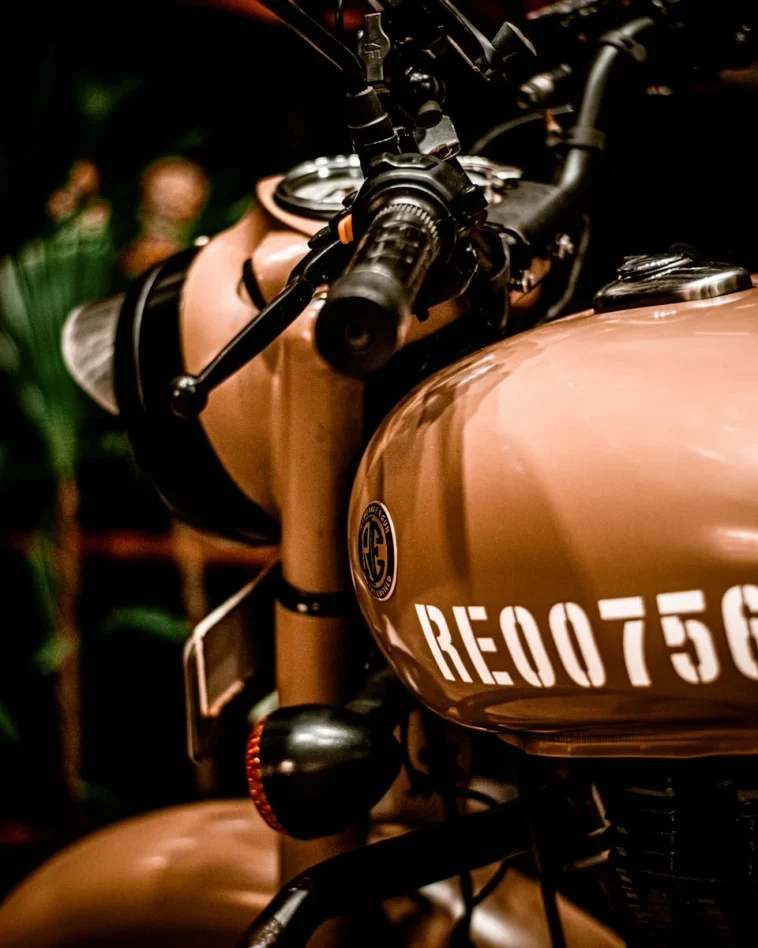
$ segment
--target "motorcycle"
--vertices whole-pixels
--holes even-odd
[[[343,73],[353,155],[319,159],[258,184],[258,203],[232,229],[149,270],[122,299],[83,308],[68,321],[63,347],[75,378],[126,423],[137,458],[177,517],[249,543],[279,543],[280,561],[197,627],[185,650],[189,745],[196,760],[209,753],[231,707],[250,701],[264,669],[274,665],[279,707],[253,724],[244,764],[257,817],[242,802],[204,804],[117,827],[61,855],[20,888],[0,911],[0,944],[231,944],[256,914],[240,944],[246,946],[358,943],[537,945],[746,945],[754,943],[758,634],[754,492],[756,291],[748,271],[735,263],[703,262],[687,247],[626,258],[614,281],[596,290],[591,309],[568,315],[587,259],[592,186],[606,147],[606,122],[616,100],[677,71],[726,68],[750,59],[750,3],[723,3],[717,11],[674,0],[567,0],[537,12],[523,30],[507,21],[491,42],[448,0],[373,2],[355,51],[342,32],[330,33],[291,0],[264,3]],[[459,72],[538,111],[559,157],[552,182],[529,180],[519,169],[462,153],[444,87]],[[554,108],[568,89],[577,95],[569,129],[558,124]]]

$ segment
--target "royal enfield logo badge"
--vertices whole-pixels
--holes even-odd
[[[380,601],[388,599],[393,593],[397,576],[396,565],[396,541],[394,527],[388,510],[381,502],[373,502],[366,507],[361,519],[358,540],[360,561],[363,574],[371,593]]]

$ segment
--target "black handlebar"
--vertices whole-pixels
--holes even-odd
[[[438,211],[432,203],[417,199],[401,198],[382,207],[371,222],[358,247],[348,271],[335,282],[317,324],[316,343],[323,356],[340,371],[349,376],[362,377],[384,365],[396,348],[403,329],[410,321],[417,298],[426,277],[440,255],[443,245]]]
[[[432,283],[460,244],[483,217],[487,204],[482,188],[474,185],[459,165],[429,155],[413,153],[400,155],[383,155],[370,164],[367,177],[352,206],[352,218],[358,244],[349,268],[333,285],[316,325],[316,344],[323,357],[341,373],[361,379],[385,365],[401,342],[413,313],[435,300],[427,295],[424,284],[433,270]]]

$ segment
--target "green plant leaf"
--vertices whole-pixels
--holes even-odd
[[[80,780],[79,785],[81,798],[87,805],[90,812],[96,823],[108,823],[124,817],[125,809],[122,801],[112,792],[107,788],[99,784],[88,781]]]
[[[108,120],[121,102],[143,84],[143,80],[127,76],[116,82],[106,84],[91,78],[81,82],[77,90],[77,97],[81,111],[93,124],[99,124]]]
[[[121,431],[111,431],[103,434],[98,440],[95,448],[92,453],[98,457],[111,457],[131,460],[133,457],[132,449],[127,434]]]
[[[34,654],[34,660],[37,666],[44,675],[52,675],[57,671],[65,660],[71,653],[71,649],[68,643],[54,635],[49,638],[38,648]]]
[[[18,743],[20,739],[20,735],[17,726],[5,707],[0,702],[0,740],[10,743]]]
[[[137,632],[146,633],[157,638],[182,644],[188,636],[190,631],[188,622],[161,608],[148,606],[133,606],[113,610],[106,620],[103,626],[103,634],[110,635],[123,632]]]
[[[0,372],[8,375],[12,375],[19,370],[20,356],[18,348],[9,334],[4,332],[0,331]]]
[[[112,256],[110,232],[108,225],[92,226],[85,216],[79,215],[62,226],[50,237],[31,241],[22,247],[14,258],[0,260],[0,366],[9,373],[16,386],[20,406],[26,418],[45,442],[51,470],[60,478],[70,477],[75,467],[79,433],[86,417],[86,408],[63,362],[60,349],[61,329],[70,311],[85,302],[107,295],[110,289]]]
[[[35,599],[46,621],[49,628],[54,629],[57,615],[57,589],[56,574],[54,562],[53,541],[45,534],[40,533],[35,536],[28,558],[28,562],[35,595]],[[45,661],[44,653],[41,660]],[[44,644],[41,649],[46,649]]]

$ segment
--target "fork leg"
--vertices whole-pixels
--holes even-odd
[[[345,531],[346,508],[362,440],[363,384],[337,374],[317,354],[313,341],[313,329],[320,302],[313,303],[283,337],[279,418],[282,426],[276,482],[282,519],[281,557],[284,580],[297,590],[312,594],[326,594],[328,603],[334,604],[333,594],[346,594],[350,591]],[[281,706],[310,702],[337,703],[345,701],[350,644],[345,616],[321,617],[278,603],[276,615],[276,676]],[[361,841],[355,829],[334,836],[307,842],[281,838],[281,881],[285,881],[313,864],[355,846]]]

